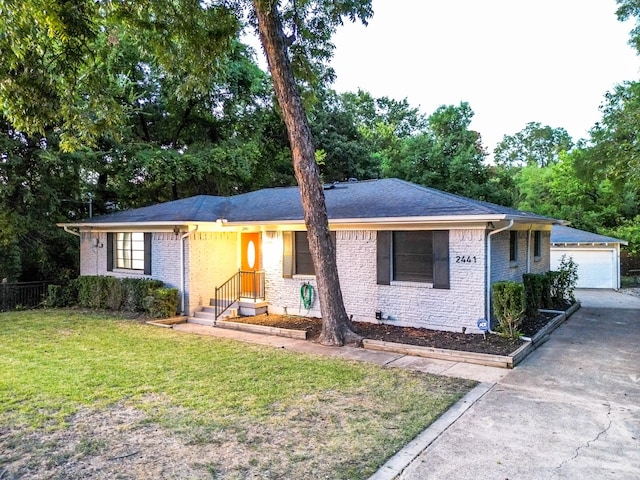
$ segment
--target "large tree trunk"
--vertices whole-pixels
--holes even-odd
[[[287,54],[287,47],[282,25],[277,8],[277,1],[263,0],[253,0],[258,22],[260,39],[264,49],[278,102],[282,110],[292,150],[293,163],[295,174],[299,187],[309,242],[309,247],[315,270],[322,320],[322,331],[320,337],[320,342],[327,345],[343,345],[347,343],[361,343],[361,338],[353,332],[345,309],[338,276],[335,249],[330,236],[324,194],[316,161],[312,135]]]

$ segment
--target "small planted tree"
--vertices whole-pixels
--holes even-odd
[[[497,331],[502,335],[508,338],[515,339],[519,338],[521,335],[520,329],[524,318],[525,308],[524,284],[511,281],[502,281],[492,284],[493,309],[498,321]]]
[[[574,294],[578,278],[577,269],[577,265],[570,256],[562,255],[559,266],[557,271],[550,271],[547,274],[550,279],[550,284],[551,300],[554,308],[563,309],[569,304],[575,303],[576,300]]]

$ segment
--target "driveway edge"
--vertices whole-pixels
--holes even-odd
[[[367,480],[391,480],[395,479],[427,448],[475,403],[491,389],[495,384],[491,383],[480,383],[457,402],[427,428],[393,456]]]

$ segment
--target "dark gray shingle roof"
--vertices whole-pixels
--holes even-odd
[[[559,225],[552,226],[551,241],[552,244],[576,244],[580,243],[589,244],[619,243],[626,245],[626,241],[577,229],[571,227]]]
[[[116,223],[161,222],[209,222],[225,216],[229,201],[226,197],[201,195],[140,208],[118,212],[93,218],[85,223]]]
[[[460,196],[421,186],[397,178],[335,184],[324,188],[329,220],[348,219],[373,219],[403,217],[487,216],[503,216],[550,222],[550,218]],[[304,218],[298,187],[280,187],[260,190],[230,197],[198,196],[93,218],[85,223],[156,222],[214,222],[219,219],[225,219],[229,222],[262,222],[299,221]]]

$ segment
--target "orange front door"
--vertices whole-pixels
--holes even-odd
[[[260,270],[261,262],[261,234],[259,233],[241,233],[241,270],[244,272],[254,272]],[[257,278],[252,275],[242,275],[241,295],[245,297],[253,297],[257,287],[255,283]]]

